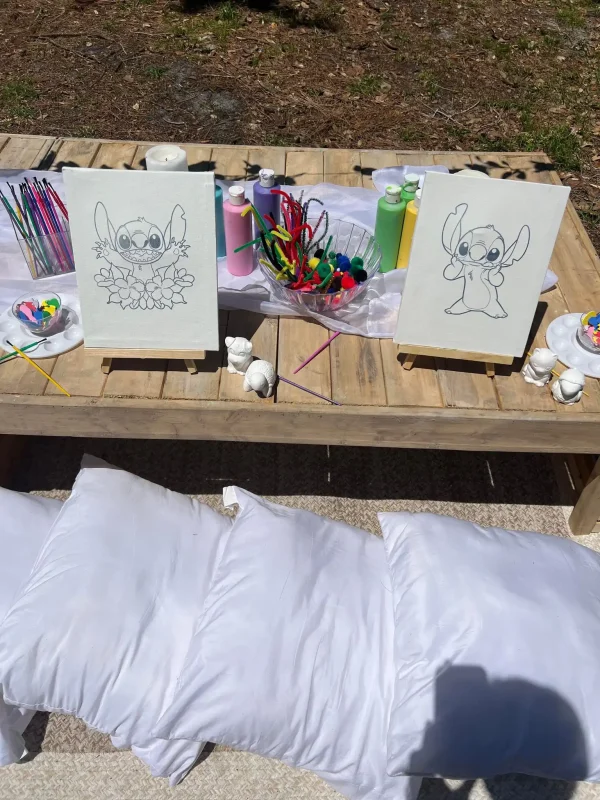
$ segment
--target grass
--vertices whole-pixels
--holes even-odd
[[[350,83],[349,90],[352,94],[367,97],[376,95],[380,92],[382,84],[382,79],[380,76],[369,74],[362,77]]]
[[[428,70],[423,70],[419,75],[419,79],[429,97],[434,98],[438,95],[441,87],[434,73]]]
[[[214,34],[217,41],[222,44],[226,42],[232,33],[242,25],[242,11],[232,2],[226,0],[219,8],[214,19],[208,22],[208,29]]]
[[[556,18],[559,23],[571,27],[584,27],[586,20],[585,16],[580,9],[576,8],[569,7],[560,9],[556,13]]]
[[[161,78],[165,74],[168,72],[168,67],[162,66],[151,65],[146,67],[144,71],[147,76],[152,79],[157,80]]]
[[[288,24],[292,26],[305,26],[323,30],[335,31],[339,28],[344,12],[344,6],[337,0],[314,0],[309,4],[299,5],[291,0],[279,0],[279,12]]]
[[[566,171],[577,171],[581,169],[582,153],[582,146],[580,138],[565,124],[547,127],[536,127],[527,117],[524,125],[528,128],[513,137],[501,138],[490,138],[485,135],[479,136],[478,148],[483,150],[504,152],[513,151],[544,151],[552,160],[558,169]]]
[[[560,37],[554,34],[545,33],[542,37],[542,43],[544,47],[551,50],[556,49],[560,46],[561,42]]]
[[[483,41],[483,47],[495,55],[497,59],[503,59],[509,57],[511,48],[509,42],[501,42],[491,38],[488,38]]]
[[[13,80],[5,82],[0,91],[0,105],[9,116],[18,119],[27,119],[33,117],[35,112],[29,103],[38,97],[38,92],[32,82],[27,79],[22,80]]]

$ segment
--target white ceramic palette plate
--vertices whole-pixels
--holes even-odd
[[[48,337],[47,341],[26,351],[29,356],[36,359],[50,358],[72,350],[83,342],[83,329],[81,323],[80,305],[78,298],[72,295],[59,293],[66,316],[65,329]],[[17,321],[9,308],[0,315],[0,348],[7,352],[13,352],[13,348],[7,343],[8,339],[18,347],[22,347],[38,339],[45,338],[35,336]]]
[[[600,355],[595,355],[589,352],[579,345],[576,339],[576,332],[580,324],[581,313],[570,313],[554,319],[550,324],[546,332],[546,339],[548,347],[556,354],[561,362],[567,366],[578,368],[588,377],[600,378]]]

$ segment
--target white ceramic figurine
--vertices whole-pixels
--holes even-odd
[[[243,387],[246,392],[253,390],[266,397],[270,397],[272,393],[276,378],[275,370],[273,366],[270,362],[263,360],[256,360],[251,363],[245,374]]]
[[[523,367],[521,373],[525,381],[536,386],[541,387],[545,386],[549,381],[557,362],[557,357],[552,351],[547,348],[536,348],[533,352],[528,362]]]
[[[252,361],[252,343],[248,340],[242,337],[226,337],[225,341],[228,351],[228,373],[244,375]]]
[[[573,404],[577,402],[581,399],[585,382],[585,376],[578,368],[569,368],[563,372],[557,380],[553,383],[551,389],[554,399],[563,404]]]

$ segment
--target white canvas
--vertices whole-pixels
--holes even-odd
[[[394,341],[400,344],[518,357],[523,354],[570,189],[552,185],[495,179],[485,181],[427,172]]]
[[[64,175],[86,346],[119,349],[215,350],[219,347],[214,189],[214,175],[210,173],[178,173],[65,168]]]

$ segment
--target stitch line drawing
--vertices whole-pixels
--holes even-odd
[[[175,268],[181,258],[187,258],[185,210],[178,204],[174,208],[166,228],[162,231],[159,226],[141,217],[124,223],[115,228],[103,203],[97,202],[94,213],[94,221],[98,240],[93,248],[99,259],[104,259],[110,266],[100,268],[100,272],[93,277],[97,285],[108,290],[108,303],[118,304],[124,309],[171,309],[178,304],[185,304],[184,290],[193,284],[194,278],[185,267]]]
[[[468,205],[462,202],[447,217],[442,230],[442,244],[445,250],[451,257],[451,261],[443,270],[444,279],[451,281],[463,279],[463,287],[461,297],[452,305],[444,310],[447,314],[460,315],[472,312],[482,312],[493,318],[504,318],[509,316],[499,301],[498,289],[504,282],[503,269],[522,259],[527,251],[530,241],[530,229],[528,225],[523,225],[514,243],[507,248],[502,234],[492,225],[471,228],[462,234],[462,222],[468,210]]]

